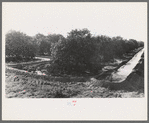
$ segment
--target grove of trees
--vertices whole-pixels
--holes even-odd
[[[130,51],[135,49],[136,48],[141,47],[145,44],[142,42],[137,42],[136,40],[132,39],[128,40],[124,39],[121,37],[115,37],[111,38],[107,36],[92,36],[89,30],[88,29],[84,29],[80,30],[74,29],[76,30],[73,30],[69,33],[68,34],[67,38],[55,43],[54,47],[52,47],[51,52],[51,64],[48,68],[49,73],[60,74],[65,74],[63,73],[70,74],[82,74],[86,72],[97,74],[100,69],[102,68],[101,63],[109,61],[122,56],[124,54],[130,52]]]
[[[42,34],[36,34],[36,35],[32,37],[25,34],[21,32],[13,31],[9,31],[6,35],[6,58],[8,58],[13,57],[13,58],[18,60],[25,59],[32,59],[37,55],[48,55],[51,59],[50,63],[51,65],[47,67],[48,72],[51,74],[82,74],[87,72],[94,73],[98,73],[98,72],[102,67],[101,68],[101,63],[109,61],[120,57],[124,54],[129,52],[139,47],[143,47],[145,43],[141,41],[137,41],[133,39],[126,40],[121,37],[115,37],[109,38],[111,37],[101,35],[97,36],[92,36],[89,30],[85,29],[79,30],[76,29],[69,32],[66,38],[59,34],[53,34],[46,36]]]
[[[12,30],[8,32],[5,37],[6,41],[5,43],[6,45],[6,61],[17,61],[28,60],[32,59],[37,55],[46,55],[50,56],[51,54],[51,46],[53,46],[57,41],[58,43],[59,38],[65,38],[61,35],[53,34],[46,36],[45,36],[42,34],[36,34],[36,35],[32,37],[25,34],[21,32],[13,30]]]
[[[6,47],[6,59],[15,60],[13,61],[18,61],[24,59],[33,59],[33,56],[34,58],[36,52],[36,48],[34,46],[31,41],[32,40],[31,37],[30,37],[23,33],[14,31],[11,31],[7,33],[6,36],[6,43],[5,41]]]

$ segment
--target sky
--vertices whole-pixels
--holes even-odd
[[[54,3],[50,2],[46,3],[42,2],[42,3],[31,3],[24,2],[26,3],[20,2],[22,3],[2,2],[2,30],[5,35],[9,30],[13,30],[20,31],[30,36],[33,36],[39,33],[46,35],[51,34],[61,34],[66,37],[68,33],[73,29],[81,29],[86,28],[90,31],[92,35],[105,35],[110,37],[119,36],[123,37],[125,39],[135,39],[139,41],[147,41],[147,3],[139,2],[135,3],[135,2],[131,3],[131,2],[124,3],[122,2],[118,3],[112,2],[114,3],[106,2],[103,3],[99,2],[89,3],[85,2],[81,3],[75,3],[59,2]]]

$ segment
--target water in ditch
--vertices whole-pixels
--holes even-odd
[[[120,67],[117,71],[112,73],[111,77],[111,81],[117,83],[124,81],[127,77],[133,70],[133,69],[138,63],[140,59],[142,54],[143,54],[144,50],[144,48],[141,50],[136,54],[135,55],[135,56],[124,65]]]

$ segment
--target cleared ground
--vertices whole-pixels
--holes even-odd
[[[121,98],[126,97],[124,98],[135,97],[144,97],[144,96],[143,92],[136,91],[132,91],[132,92],[122,90],[114,91],[115,90],[112,91],[106,88],[98,86],[98,81],[94,80],[86,82],[65,82],[67,83],[61,82],[53,82],[45,81],[41,79],[37,79],[23,76],[24,75],[16,75],[11,73],[6,73],[6,97],[11,98]]]

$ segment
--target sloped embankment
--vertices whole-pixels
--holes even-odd
[[[141,58],[138,63],[134,68],[133,70],[127,77],[123,82],[119,83],[103,82],[101,85],[101,86],[106,87],[112,90],[122,90],[122,89],[131,91],[134,90],[144,90],[144,52],[141,57]]]

